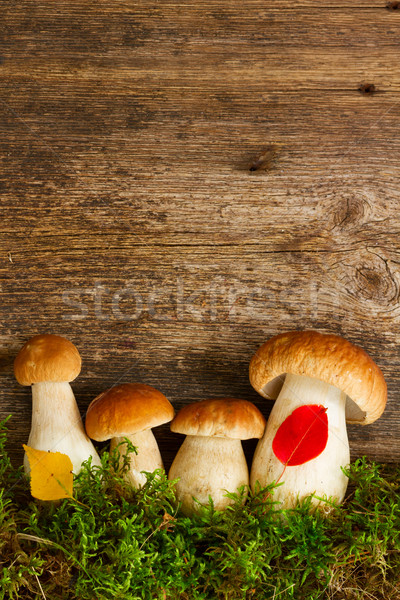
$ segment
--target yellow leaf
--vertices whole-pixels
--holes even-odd
[[[72,497],[73,484],[72,463],[68,456],[59,452],[52,452],[39,450],[23,445],[30,464],[31,490],[32,497],[42,500],[55,500]]]

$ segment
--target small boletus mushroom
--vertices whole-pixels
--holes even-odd
[[[382,372],[363,349],[336,335],[322,334],[316,331],[294,331],[275,336],[260,347],[252,359],[250,365],[250,382],[258,393],[268,399],[276,399],[263,438],[259,441],[254,455],[250,479],[253,490],[257,481],[263,486],[278,481],[285,482],[274,490],[274,497],[284,508],[291,507],[306,496],[314,494],[313,503],[319,505],[318,497],[330,497],[342,502],[349,482],[341,469],[350,463],[350,452],[345,422],[365,425],[373,422],[381,416],[387,402],[387,387]]]
[[[216,510],[224,510],[232,501],[226,497],[226,492],[236,492],[240,486],[249,485],[249,473],[241,441],[252,438],[260,438],[263,434],[266,422],[260,411],[249,401],[229,398],[203,400],[183,407],[171,423],[171,431],[187,435],[171,466],[168,477],[170,480],[177,479],[176,488],[177,499],[181,502],[181,511],[189,516],[199,509],[201,504],[208,504],[210,496]]]
[[[143,471],[150,472],[163,468],[163,463],[157,442],[151,429],[171,421],[174,415],[173,407],[166,397],[159,391],[149,385],[138,383],[123,383],[115,386],[96,397],[88,407],[85,424],[87,433],[93,440],[104,441],[111,439],[110,450],[112,451],[118,446],[121,465],[127,452],[126,437],[136,448],[137,454],[132,453],[129,457],[130,467],[125,476],[126,480],[136,489],[142,486],[148,481]]]
[[[68,455],[73,465],[73,471],[76,475],[80,471],[82,463],[92,457],[92,464],[100,466],[100,459],[92,443],[85,433],[79,410],[70,383],[79,375],[81,368],[81,358],[75,345],[67,339],[58,335],[45,334],[32,337],[21,349],[14,362],[14,371],[17,381],[23,386],[32,386],[32,424],[27,446],[44,451],[58,452]],[[28,458],[24,456],[24,470],[28,475],[30,471]]]

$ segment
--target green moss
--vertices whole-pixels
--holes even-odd
[[[274,510],[272,487],[256,491],[243,506],[238,493],[233,505],[223,513],[216,512],[211,505],[195,518],[184,517],[177,512],[172,484],[161,474],[149,474],[147,483],[141,490],[133,491],[126,487],[120,474],[113,474],[108,467],[109,461],[116,467],[117,456],[102,455],[103,468],[86,467],[76,480],[76,499],[51,504],[36,502],[30,496],[28,483],[21,469],[13,469],[4,450],[6,424],[2,423],[0,440],[0,599],[36,600],[40,598],[82,600],[228,600],[251,599],[342,600],[363,598],[396,600],[400,596],[400,511],[398,500],[400,489],[400,467],[359,460],[349,468],[351,491],[342,507],[332,505],[329,514],[310,510],[309,499],[291,511]]]

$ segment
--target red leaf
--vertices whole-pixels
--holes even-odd
[[[303,405],[294,410],[285,420],[280,426],[276,433],[272,444],[272,448],[275,455],[285,466],[294,466],[302,464],[320,455],[326,446],[328,438],[328,419],[325,406],[317,405]]]

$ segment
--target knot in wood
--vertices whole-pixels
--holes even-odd
[[[371,95],[375,93],[376,92],[376,88],[374,84],[372,83],[361,83],[358,88],[358,90],[361,94],[366,95]]]
[[[251,162],[249,166],[249,172],[265,171],[270,169],[274,160],[276,152],[273,146],[268,146],[260,152],[260,154],[254,158]]]
[[[345,253],[340,260],[336,260],[331,269],[331,274],[346,289],[346,293],[356,298],[358,303],[367,302],[368,308],[363,309],[374,314],[384,311],[391,310],[397,307],[399,292],[398,278],[393,271],[389,260],[385,258],[383,249],[376,248]]]
[[[395,1],[391,1],[387,2],[386,6],[387,10],[393,11],[398,10],[400,10],[400,1],[396,0]]]
[[[335,210],[333,220],[333,229],[338,230],[342,230],[357,229],[369,219],[370,205],[366,198],[356,192],[352,193],[348,193],[340,200],[338,208]]]

